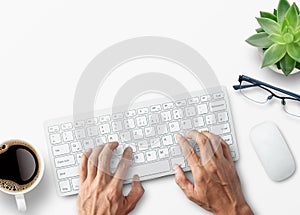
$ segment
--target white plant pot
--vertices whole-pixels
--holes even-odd
[[[276,65],[272,65],[268,67],[270,69],[275,72],[280,74],[285,75],[282,70],[279,70]],[[288,75],[299,73],[300,71],[300,70],[296,68]],[[262,60],[263,58],[263,53],[262,49],[259,49],[259,53],[261,57]]]

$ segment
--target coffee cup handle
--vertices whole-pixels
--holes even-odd
[[[15,197],[17,205],[19,211],[24,212],[26,211],[26,204],[24,194],[18,194],[16,195],[15,196]]]

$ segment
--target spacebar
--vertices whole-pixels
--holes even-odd
[[[139,166],[135,166],[131,167],[130,168],[127,174],[126,180],[132,179],[132,178],[135,174],[139,175],[139,177],[147,176],[156,174],[170,171],[170,165],[168,160],[163,160],[165,161],[161,161],[152,163],[143,164]]]

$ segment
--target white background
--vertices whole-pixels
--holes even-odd
[[[260,69],[260,59],[257,50],[244,42],[247,37],[253,34],[258,25],[254,17],[259,15],[260,10],[270,11],[277,6],[278,1],[247,0],[183,1],[175,0],[85,1],[63,0],[41,1],[1,1],[0,8],[0,142],[10,139],[23,139],[38,146],[42,152],[46,165],[46,172],[40,185],[26,196],[28,208],[27,215],[76,214],[76,196],[63,198],[56,195],[43,128],[44,120],[72,114],[74,92],[82,71],[97,54],[109,46],[120,41],[138,36],[151,35],[170,37],[186,43],[201,53],[213,68],[221,84],[228,86],[241,158],[236,164],[247,200],[256,214],[272,215],[287,214],[299,214],[299,197],[300,177],[298,171],[289,179],[280,183],[272,182],[265,173],[250,143],[249,132],[252,126],[266,120],[272,120],[277,123],[285,137],[299,166],[300,148],[298,134],[300,121],[285,115],[278,100],[266,106],[259,106],[247,101],[232,90],[231,86],[237,83],[238,75],[244,74],[295,92],[300,92],[300,74],[286,77],[266,69]],[[174,181],[174,176],[164,178],[143,183],[146,192],[133,214],[209,214],[187,200]],[[99,95],[107,101],[104,105],[97,102],[95,106],[109,106],[116,91],[124,79],[146,71],[150,64],[154,69],[179,78],[190,89],[197,88],[197,84],[186,71],[184,76],[179,68],[172,70],[172,65],[159,66],[160,62],[145,61],[145,66],[140,62],[135,65],[125,65],[114,73],[100,91]],[[18,214],[13,197],[0,192],[0,212],[5,215]]]

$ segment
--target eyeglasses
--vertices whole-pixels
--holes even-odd
[[[296,117],[300,117],[300,95],[282,89],[260,81],[249,77],[244,75],[240,75],[238,80],[240,84],[239,85],[235,85],[232,87],[236,90],[239,90],[241,94],[251,101],[261,104],[265,104],[269,102],[273,97],[280,99],[283,106],[284,111],[289,114]],[[275,94],[272,90],[276,90]],[[278,94],[280,93],[281,95]]]

